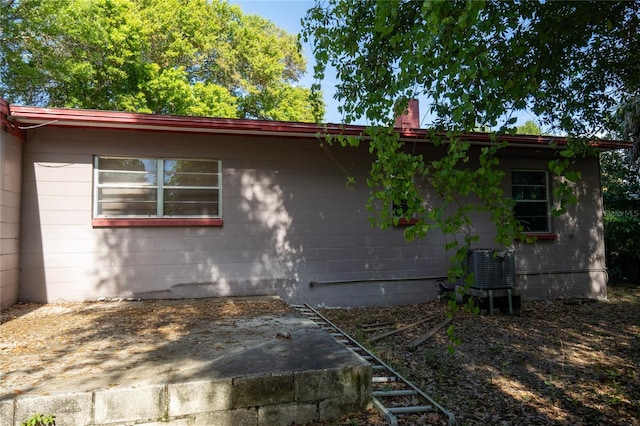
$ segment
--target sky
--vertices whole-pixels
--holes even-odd
[[[314,6],[314,0],[230,0],[229,3],[240,6],[244,14],[253,14],[261,16],[271,21],[281,28],[293,34],[299,34],[301,30],[301,20],[304,16],[307,10]],[[325,79],[322,83],[322,88],[326,107],[324,121],[327,123],[342,123],[342,117],[338,110],[338,104],[333,98],[335,91],[332,90],[335,84],[335,75],[328,68]],[[303,53],[307,61],[307,73],[299,82],[301,86],[310,87],[314,83],[313,74],[313,67],[315,63],[312,53],[311,46],[303,43]],[[363,122],[351,123],[354,124],[367,124]]]
[[[293,34],[299,34],[301,30],[301,20],[305,15],[307,10],[314,6],[314,0],[229,0],[230,4],[239,5],[243,13],[259,15],[271,21],[281,28]],[[342,123],[342,116],[338,111],[338,103],[333,98],[335,92],[334,88],[336,81],[335,73],[329,66],[326,71],[325,78],[322,82],[322,89],[326,107],[324,121],[328,123]],[[310,87],[314,82],[313,75],[313,67],[315,63],[310,45],[302,43],[303,53],[307,60],[307,72],[300,82],[303,87]],[[526,113],[521,112],[517,114],[518,121],[517,126],[535,118]],[[423,121],[432,119],[434,117],[425,117],[424,112],[425,99],[420,99]],[[350,124],[358,124],[365,125],[369,123],[362,119]]]

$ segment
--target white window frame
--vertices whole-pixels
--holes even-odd
[[[545,202],[546,204],[545,210],[546,224],[546,230],[531,230],[525,229],[524,233],[533,234],[547,234],[552,232],[551,209],[551,192],[549,172],[548,170],[540,169],[513,169],[511,172],[511,183],[512,199],[513,197],[513,191],[514,187],[540,187],[543,185],[530,185],[514,184],[513,173],[544,173],[545,179],[545,183],[544,187],[546,196],[544,200],[538,199],[526,199],[518,200],[514,198],[515,204],[538,203]],[[514,217],[518,220],[519,217]],[[515,216],[515,210],[513,215]]]
[[[151,218],[155,219],[162,218],[191,219],[189,218],[222,219],[222,160],[199,158],[168,158],[121,156],[103,155],[95,155],[94,160],[93,189],[93,217],[101,219]],[[213,163],[217,163],[217,181],[218,185],[212,186],[180,186],[180,189],[202,189],[218,191],[217,206],[218,204],[217,214],[213,215],[164,215],[164,190],[173,187],[164,184],[164,161],[205,161]],[[129,215],[99,214],[99,190],[103,188],[129,188],[134,189],[138,188],[155,189],[157,198],[156,203],[156,215]],[[156,169],[156,185],[128,184],[120,183],[116,184],[108,183],[100,183],[99,176],[100,172],[105,170],[100,170],[98,165],[101,158],[106,159],[152,160],[157,162]]]

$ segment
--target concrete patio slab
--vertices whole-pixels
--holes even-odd
[[[49,305],[18,305],[3,313],[0,328],[0,426],[17,426],[35,413],[56,414],[57,425],[185,425],[287,425],[331,418],[367,407],[371,397],[371,371],[368,363],[336,341],[311,321],[298,315],[293,309],[277,298],[262,297],[168,301],[128,301]]]

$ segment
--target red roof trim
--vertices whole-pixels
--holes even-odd
[[[180,116],[80,109],[31,107],[27,106],[9,105],[7,114],[14,122],[19,123],[23,129],[33,125],[64,127],[91,127],[107,129],[142,130],[169,132],[232,134],[243,136],[277,136],[285,138],[310,138],[323,133],[352,136],[365,135],[366,126],[356,125],[324,124],[278,121],[238,119]],[[567,143],[565,138],[552,136],[501,135],[499,139],[509,142],[511,146],[540,146],[549,147],[553,145],[561,146]],[[424,129],[403,129],[399,131],[402,139],[417,141],[428,141],[429,132]],[[596,140],[592,145],[605,149],[630,148],[633,143],[624,141]],[[490,133],[466,133],[463,138],[474,144],[492,144]],[[441,132],[438,136],[445,136]]]
[[[311,123],[259,120],[164,115],[95,110],[29,107],[10,105],[11,115],[22,122],[29,123],[43,123],[48,122],[52,125],[61,126],[87,124],[104,125],[110,127],[116,126],[135,129],[142,126],[165,127],[178,128],[182,130],[222,130],[243,132],[260,131],[290,133],[304,133],[313,135],[325,129],[324,127]],[[365,126],[344,126],[332,124],[328,124],[326,128],[331,133],[338,131],[353,134],[359,134],[365,131]]]
[[[10,134],[16,137],[23,142],[26,141],[26,133],[22,130],[17,127],[9,118],[10,114],[10,106],[5,100],[0,98],[0,128]]]

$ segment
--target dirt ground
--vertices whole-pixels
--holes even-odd
[[[461,340],[453,353],[449,352],[450,341],[444,329],[414,350],[407,350],[407,344],[427,331],[445,317],[446,305],[436,303],[390,308],[368,308],[345,310],[323,310],[323,314],[362,343],[372,334],[364,331],[364,325],[374,322],[390,322],[399,327],[436,314],[433,320],[366,346],[455,415],[459,425],[640,425],[640,286],[611,286],[607,303],[587,300],[523,301],[521,316],[498,315],[481,317],[465,312],[454,319],[456,336]],[[375,414],[365,412],[345,417],[333,424],[374,425],[380,421]],[[401,425],[445,424],[444,419],[415,415],[400,420]]]
[[[370,344],[364,344],[455,415],[459,425],[640,425],[640,287],[610,287],[608,302],[566,300],[523,302],[521,316],[498,315],[481,316],[465,313],[457,315],[454,321],[456,335],[461,342],[451,355],[448,349],[452,343],[443,329],[413,350],[407,349],[407,344],[427,331],[446,316],[446,305],[437,302],[403,307],[323,310],[323,314],[352,336],[362,342],[374,332],[364,332],[364,325],[376,322],[389,322],[394,327],[402,327],[430,316],[432,320]],[[111,302],[97,305],[68,304],[48,305],[20,304],[2,313],[0,329],[0,383],[20,394],[24,378],[14,373],[41,371],[42,363],[65,354],[70,346],[79,343],[88,352],[96,349],[91,346],[100,340],[122,345],[123,336],[140,345],[150,339],[173,339],[189,333],[189,329],[200,321],[215,318],[249,317],[272,313],[290,312],[292,308],[283,303],[265,303],[250,300],[224,299],[212,304],[210,300],[190,303],[187,308],[181,302]],[[316,425],[380,425],[380,417],[373,411],[366,411]],[[444,419],[415,415],[400,420],[403,425],[444,424]]]
[[[167,368],[177,371],[176,364],[186,365],[186,361],[197,364],[203,362],[205,357],[213,357],[218,347],[236,345],[237,338],[232,331],[224,331],[237,320],[244,320],[271,315],[294,314],[295,310],[278,298],[236,298],[149,301],[113,301],[92,303],[18,304],[2,312],[0,324],[0,394],[46,393],[73,386],[78,390],[106,381],[109,387],[121,385],[129,380],[155,380],[150,378],[139,377],[139,368],[153,368],[157,374]],[[217,327],[216,333],[212,332],[211,327]]]

